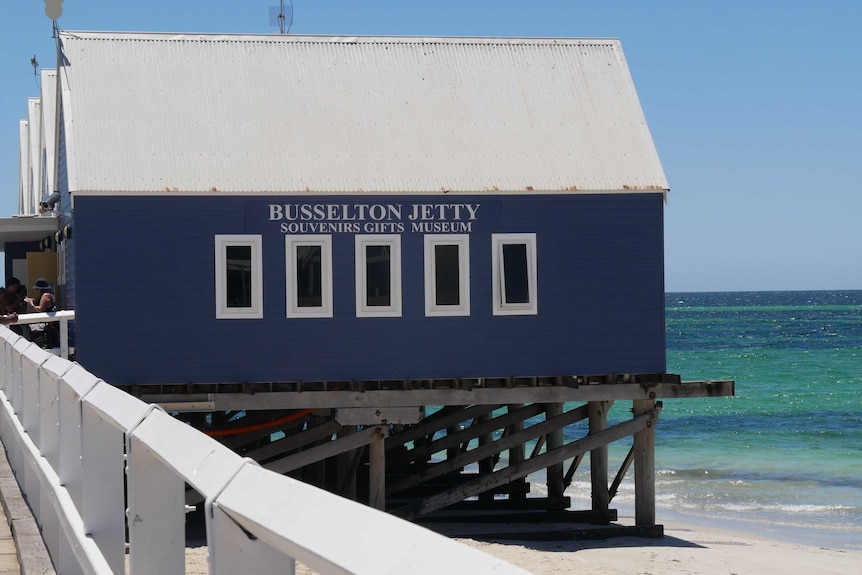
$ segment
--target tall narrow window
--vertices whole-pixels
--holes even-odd
[[[228,308],[248,308],[252,306],[252,245],[227,245],[226,250],[226,270],[227,276],[226,291],[226,304]]]
[[[425,235],[425,308],[426,316],[470,316],[469,236],[465,234],[451,235]]]
[[[401,317],[401,239],[399,235],[356,235],[356,317]]]
[[[215,235],[215,246],[216,316],[219,319],[257,319],[263,317],[262,294],[262,276],[261,235]]]
[[[536,256],[536,234],[492,234],[493,315],[530,315],[537,314],[537,279]]]
[[[333,317],[332,292],[332,254],[331,235],[288,235],[284,237],[286,242],[287,318],[310,317]]]

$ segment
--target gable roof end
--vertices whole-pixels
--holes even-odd
[[[668,190],[668,186],[618,40],[450,38],[402,38],[99,33],[63,31],[60,73],[70,190],[74,192],[137,193],[330,193],[549,192],[564,193]]]

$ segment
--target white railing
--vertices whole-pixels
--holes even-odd
[[[405,521],[265,469],[241,457],[208,436],[97,378],[79,365],[50,353],[0,326],[0,433],[11,465],[33,511],[57,571],[62,574],[125,574],[126,527],[128,531],[129,568],[132,575],[181,574],[185,572],[185,483],[204,496],[209,568],[210,574],[294,574],[297,560],[323,574],[412,574],[466,573],[525,574],[524,570]]]
[[[61,311],[19,314],[16,324],[17,325],[52,322],[59,322],[60,332],[60,342],[59,355],[64,358],[69,358],[69,334],[68,325],[70,321],[75,319],[75,310],[59,310]]]

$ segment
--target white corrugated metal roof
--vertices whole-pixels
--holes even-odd
[[[61,76],[71,191],[118,192],[415,192],[667,190],[668,185],[652,141],[618,40],[421,38],[137,34],[61,32],[64,62]]]
[[[30,171],[29,121],[22,119],[19,123],[19,179],[18,214],[24,214],[25,206],[30,195],[31,176]]]
[[[23,214],[36,214],[37,196],[41,188],[43,163],[42,158],[42,106],[39,98],[28,98],[29,154],[29,183],[28,192],[24,198]]]
[[[41,69],[42,133],[42,143],[45,160],[44,168],[45,172],[44,179],[45,188],[40,190],[36,197],[36,202],[41,201],[44,196],[54,191],[56,187],[55,177],[56,127],[56,86],[56,70],[50,69]]]

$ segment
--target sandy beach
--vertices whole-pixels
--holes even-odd
[[[833,549],[755,536],[745,532],[681,523],[665,523],[665,537],[658,539],[623,537],[597,541],[553,541],[549,542],[487,541],[459,538],[460,542],[520,566],[538,575],[560,575],[572,573],[601,573],[605,575],[660,575],[664,574],[735,575],[789,574],[848,575],[859,572],[862,565],[862,550]],[[205,546],[187,549],[187,575],[203,575],[207,573]],[[312,575],[316,572],[298,564],[296,575]]]
[[[577,572],[629,575],[636,574],[657,575],[661,574],[744,575],[807,573],[846,575],[859,572],[862,561],[862,551],[829,549],[752,536],[744,533],[678,523],[665,524],[665,537],[661,539],[647,539],[626,537],[597,541],[517,542],[487,542],[464,539],[459,541],[525,568],[538,575],[554,575]]]

